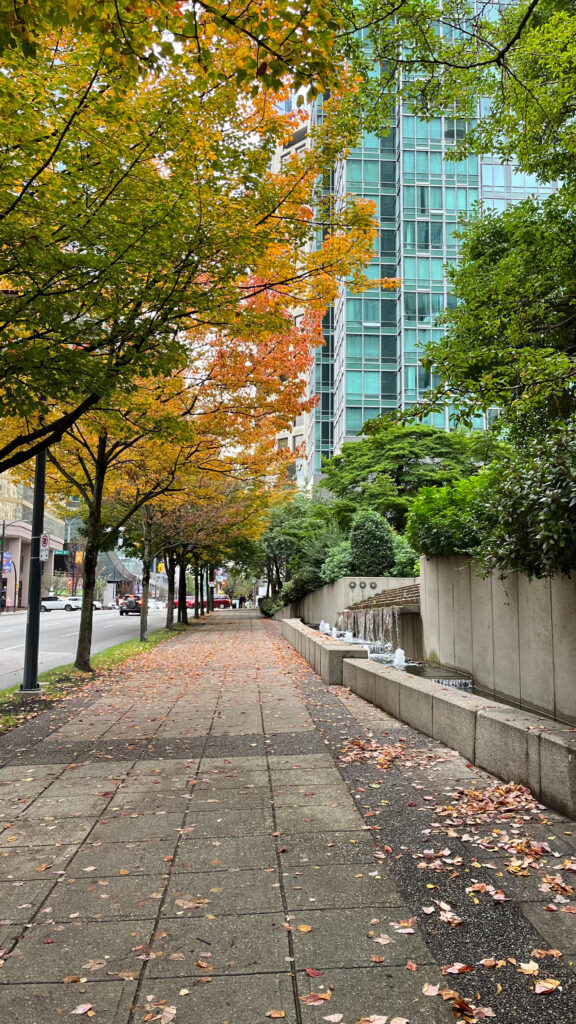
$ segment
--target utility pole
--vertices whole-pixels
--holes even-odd
[[[3,518],[2,525],[2,530],[0,546],[0,615],[2,612],[2,597],[3,589],[4,567],[4,561],[5,535],[6,524]]]
[[[46,450],[37,453],[35,467],[34,496],[32,518],[30,572],[24,672],[23,682],[19,692],[24,693],[35,692],[40,689],[38,682],[38,665],[41,587],[40,541],[43,530],[46,469]]]

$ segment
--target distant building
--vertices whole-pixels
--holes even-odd
[[[2,591],[6,596],[6,608],[27,607],[30,563],[31,525],[33,493],[31,488],[21,484],[14,483],[7,474],[0,474],[0,547],[3,539],[4,558],[1,577]],[[44,532],[50,534],[49,556],[47,561],[41,563],[43,577],[47,580],[53,576],[55,552],[63,549],[65,533],[65,523],[56,518],[46,509],[44,517]]]
[[[344,442],[356,438],[365,422],[391,410],[405,409],[417,401],[434,382],[418,359],[423,345],[442,336],[443,329],[436,324],[437,317],[455,301],[445,280],[444,267],[457,261],[458,241],[455,236],[460,216],[472,213],[475,203],[499,210],[531,194],[548,195],[553,188],[539,186],[535,178],[489,157],[481,160],[474,155],[456,163],[447,151],[465,137],[468,121],[454,116],[419,120],[400,104],[385,136],[364,133],[358,147],[350,152],[323,182],[323,191],[341,203],[347,193],[373,199],[380,228],[367,274],[371,278],[401,278],[402,286],[396,291],[383,291],[376,287],[356,296],[342,285],[339,296],[324,318],[325,347],[317,349],[307,384],[308,395],[319,394],[319,402],[307,417],[306,454],[302,469],[308,484],[319,482],[323,458],[338,452]],[[305,129],[300,129],[279,157],[280,162],[306,145]],[[429,416],[427,422],[449,430],[449,409]],[[321,98],[311,107],[311,124],[321,121],[323,114]]]

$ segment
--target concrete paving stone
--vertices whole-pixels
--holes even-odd
[[[167,791],[156,790],[151,786],[138,788],[126,788],[116,793],[113,798],[108,800],[110,813],[118,811],[129,813],[156,813],[163,812],[172,814],[183,813],[186,809],[187,803],[190,798],[190,792],[188,786],[185,790]]]
[[[199,811],[192,807],[185,817],[184,828],[187,834],[196,837],[205,837],[242,836],[267,833],[273,831],[272,813],[262,808],[244,811],[232,810],[220,810],[215,812]]]
[[[189,874],[179,873],[171,878],[162,911],[162,917],[195,917],[202,916],[208,912],[218,915],[235,914],[246,914],[283,911],[282,897],[277,870],[270,871],[253,869],[240,870],[236,867],[232,869]],[[195,902],[198,898],[210,900],[208,904],[189,908],[182,907],[177,901],[181,900]]]
[[[380,966],[359,970],[337,970],[326,972],[326,976],[313,981],[305,975],[298,975],[298,989],[301,996],[311,991],[320,992],[319,982],[333,987],[330,1001],[318,1007],[301,1004],[302,1024],[320,1024],[327,1014],[343,1013],[343,1022],[354,1024],[361,1018],[384,1017],[391,1019],[397,1016],[405,1018],[412,1024],[453,1024],[454,1016],[448,1002],[444,1002],[439,998],[427,998],[422,995],[422,984],[427,982],[445,987],[445,980],[437,969],[431,968],[413,973],[400,966],[394,967]]]
[[[207,770],[203,770],[196,777],[197,781],[193,784],[194,791],[198,794],[221,790],[256,788],[269,787],[269,777],[266,771],[243,771],[223,773],[213,773]]]
[[[261,1021],[266,1024],[266,1013],[272,1009],[283,1010],[285,1014],[282,1024],[297,1024],[291,976],[286,973],[270,973],[262,976],[255,975],[212,978],[209,984],[199,984],[197,978],[189,985],[185,979],[147,979],[136,1004],[135,1021],[141,1020],[148,1007],[146,996],[152,994],[158,999],[165,999],[168,1005],[177,1006],[177,1024],[256,1024]],[[187,993],[183,996],[178,995],[184,986]]]
[[[277,807],[277,825],[282,832],[301,833],[333,830],[338,831],[350,830],[357,831],[362,824],[362,820],[355,808],[351,805],[333,807],[327,804],[310,803],[299,807]]]
[[[167,883],[167,875],[144,875],[104,877],[92,873],[75,876],[69,872],[66,877],[59,881],[50,897],[51,917],[58,922],[65,922],[79,914],[84,921],[117,919],[118,918],[140,920],[156,918]]]
[[[35,881],[28,881],[24,884],[20,881],[6,881],[0,882],[0,914],[5,925],[29,922],[40,907],[53,886],[55,879]]]
[[[159,739],[148,742],[142,750],[140,755],[143,760],[156,759],[179,761],[186,757],[198,759],[202,756],[206,745],[206,738],[200,737],[185,739],[176,737],[172,739]]]
[[[353,803],[347,786],[343,783],[334,782],[331,786],[316,786],[312,784],[305,786],[295,786],[277,787],[273,790],[274,798],[274,803],[277,808],[309,806],[312,801],[319,804],[342,807],[352,807]]]
[[[133,842],[102,843],[98,841],[94,844],[89,841],[80,848],[68,866],[67,874],[73,877],[84,877],[85,868],[93,867],[97,870],[86,873],[93,878],[97,878],[118,875],[123,871],[128,871],[132,874],[162,874],[171,868],[178,837],[176,833],[172,839],[149,838],[145,841]],[[2,863],[0,856],[0,868]]]
[[[91,842],[100,841],[104,843],[121,842],[134,842],[143,841],[153,838],[164,838],[168,836],[177,835],[178,830],[183,827],[183,813],[153,813],[149,814],[132,812],[121,813],[117,812],[109,812],[105,819],[100,819],[90,837]],[[2,836],[0,836],[0,846],[2,843]]]
[[[77,849],[77,845],[68,845],[58,846],[54,845],[45,847],[23,847],[4,849],[0,850],[0,880],[19,880],[49,878],[54,878],[55,873],[64,869],[73,856]]]
[[[125,1024],[129,1019],[131,1006],[136,994],[136,986],[134,982],[118,981],[90,981],[82,984],[57,984],[53,983],[33,984],[17,984],[4,986],[2,993],[2,1014],[5,1021],[22,1022],[29,1024],[52,1024],[56,1021],[68,1019],[79,1004],[90,1003],[99,1020],[106,1021],[106,1024]]]
[[[267,771],[268,765],[266,757],[256,753],[254,756],[243,757],[239,756],[235,757],[223,757],[217,754],[213,755],[208,747],[200,765],[199,777],[203,777],[205,772],[209,772],[211,776],[215,773],[222,774],[233,772],[241,772],[245,770],[250,772],[263,771]]]
[[[188,838],[184,836],[178,848],[174,866],[174,873],[206,871],[215,869],[219,871],[234,868],[254,867],[263,869],[276,867],[275,843],[270,835],[255,835],[244,838]]]
[[[521,910],[524,916],[543,938],[544,948],[560,948],[568,958],[576,958],[576,915],[563,912],[560,906],[556,912],[547,912],[544,905],[522,903]],[[576,907],[576,901],[572,900],[571,905]]]
[[[75,763],[64,768],[59,777],[64,781],[72,781],[82,779],[94,780],[99,779],[114,781],[119,783],[131,773],[133,763],[124,761],[117,762],[109,761],[102,763],[89,762],[85,763]]]
[[[195,810],[216,811],[220,808],[230,810],[249,810],[261,808],[268,809],[273,804],[269,786],[260,786],[247,789],[229,789],[207,790],[195,785],[190,808],[191,813]]]
[[[162,919],[152,948],[156,956],[147,963],[147,984],[153,979],[165,977],[202,977],[221,974],[255,974],[267,972],[284,972],[286,968],[285,957],[290,954],[287,933],[283,926],[284,918],[282,914],[269,914],[209,917],[190,919]],[[211,965],[214,971],[198,966],[198,961]],[[172,953],[184,954],[184,959],[170,959]]]
[[[28,820],[45,819],[49,816],[63,818],[82,816],[96,818],[105,810],[110,801],[110,796],[105,797],[97,796],[90,792],[70,790],[66,795],[52,796],[50,789],[47,794],[36,799],[27,806],[23,815]]]
[[[415,930],[414,934],[401,934],[395,931],[390,922],[398,922],[411,919],[410,911],[406,904],[390,906],[375,905],[369,909],[363,908],[336,910],[308,910],[290,915],[296,970],[309,966],[319,970],[331,967],[369,967],[373,956],[382,956],[386,965],[402,965],[404,969],[408,959],[420,964],[433,964],[434,959],[415,922],[412,926]],[[382,936],[388,936],[392,941],[383,945],[373,940]],[[311,932],[299,932],[299,925],[311,926]]]
[[[158,778],[178,780],[187,775],[191,778],[200,763],[199,758],[187,758],[183,759],[141,759],[135,762],[129,774],[130,781],[140,778],[152,776]]]
[[[0,835],[0,848],[9,847],[28,847],[57,845],[78,844],[83,841],[93,827],[96,819],[81,819],[71,818],[55,819],[48,821],[18,819],[12,826],[4,829]]]
[[[306,754],[295,752],[294,754],[284,755],[270,755],[268,761],[271,772],[274,776],[274,772],[289,770],[328,769],[334,770],[334,761],[330,754],[325,752]]]
[[[342,777],[333,765],[331,768],[319,768],[313,767],[309,768],[287,769],[278,770],[272,768],[271,773],[274,790],[281,789],[285,787],[318,787],[342,784]]]
[[[276,841],[286,848],[281,855],[281,862],[284,868],[308,864],[313,865],[340,864],[364,864],[368,862],[377,848],[368,832],[364,831],[347,831],[343,832],[321,832],[310,834],[295,834],[285,833]],[[373,869],[379,867],[379,861],[373,860]]]
[[[366,864],[305,866],[294,868],[284,869],[283,878],[286,900],[289,911],[304,910],[310,907],[316,909],[368,907],[378,904],[396,904],[402,901],[394,883],[383,866],[371,861]]]
[[[6,959],[5,965],[0,974],[0,986],[18,982],[37,983],[51,981],[61,981],[63,977],[74,975],[85,976],[86,972],[82,965],[93,959],[107,959],[106,974],[117,977],[119,972],[133,972],[136,977],[140,971],[143,961],[137,957],[146,955],[153,932],[153,921],[137,921],[87,922],[80,920],[67,924],[42,924],[25,932],[12,953]]]
[[[16,782],[20,782],[33,781],[47,783],[60,775],[63,769],[62,766],[55,766],[51,764],[39,764],[31,765],[18,763],[11,765],[5,765],[0,768],[0,785],[9,784]]]

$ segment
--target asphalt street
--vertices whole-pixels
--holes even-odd
[[[42,672],[74,661],[81,611],[53,610],[40,617],[40,638],[39,671]],[[21,682],[24,658],[26,623],[26,613],[12,613],[8,612],[0,615],[0,690]],[[94,611],[94,623],[92,651],[96,653],[124,641],[137,638],[139,633],[140,617],[136,615],[121,616],[117,610],[103,610]],[[159,629],[165,624],[166,609],[154,609],[149,612],[149,629]]]

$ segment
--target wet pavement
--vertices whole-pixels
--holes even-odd
[[[255,1024],[276,1018],[289,1024],[427,1023],[495,1019],[503,1024],[576,1023],[576,825],[539,805],[521,787],[505,786],[439,744],[396,721],[342,688],[327,688],[280,635],[278,624],[245,612],[220,612],[103,678],[79,696],[0,739],[0,1000],[5,1020],[47,1024],[75,1015],[113,1024],[158,1020],[163,1024]]]

